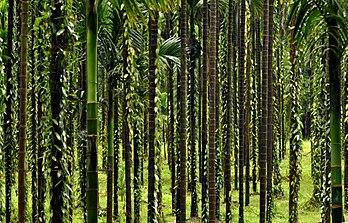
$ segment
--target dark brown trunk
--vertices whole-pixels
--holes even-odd
[[[240,0],[241,5],[240,6],[240,25],[239,52],[239,72],[238,85],[239,89],[238,93],[239,93],[238,97],[239,103],[239,158],[238,162],[239,164],[239,223],[244,223],[244,168],[245,140],[244,129],[245,121],[244,98],[245,97],[244,93],[245,83],[244,79],[245,67],[244,63],[246,62],[244,58],[245,54],[245,0]]]
[[[216,158],[216,96],[216,63],[217,65],[216,59],[217,47],[216,47],[217,15],[217,0],[212,0],[210,7],[210,36],[209,63],[209,194],[209,223],[213,223],[217,222],[216,209],[216,168],[215,164]]]
[[[150,43],[149,46],[149,119],[148,124],[149,124],[148,147],[149,153],[148,160],[149,164],[148,165],[148,222],[154,222],[156,218],[155,195],[156,191],[155,190],[155,121],[156,117],[155,110],[155,94],[156,84],[155,82],[156,76],[155,72],[156,68],[155,59],[156,61],[157,38],[158,34],[158,12],[153,12],[154,14],[149,19],[149,33],[150,37],[149,39]]]
[[[231,112],[232,104],[232,96],[231,92],[232,78],[232,69],[233,71],[232,62],[232,55],[234,52],[232,44],[233,20],[233,0],[229,0],[228,28],[227,53],[227,82],[225,88],[225,92],[227,93],[226,98],[227,98],[225,115],[224,116],[224,124],[226,130],[225,134],[226,138],[224,150],[225,150],[224,169],[224,181],[225,191],[226,213],[226,223],[230,223],[232,221],[231,204],[232,199],[231,190],[231,152],[232,144],[231,140],[232,134],[232,116]]]
[[[57,35],[57,33],[52,34],[52,41],[51,56],[52,54],[51,65],[50,85],[51,93],[51,103],[52,121],[52,137],[53,137],[51,153],[51,170],[52,188],[51,190],[52,196],[50,204],[53,212],[52,221],[55,222],[62,222],[63,218],[63,207],[64,203],[63,199],[65,176],[62,174],[63,170],[63,152],[62,154],[63,143],[60,137],[62,133],[62,130],[59,125],[61,117],[60,115],[61,109],[60,110],[61,104],[63,98],[62,93],[62,85],[61,78],[64,73],[64,66],[62,62],[64,60],[64,56],[61,50],[65,49],[67,45],[67,40],[65,36],[65,31],[61,35]],[[53,25],[58,32],[60,26],[63,22],[64,18],[62,7],[63,3],[58,0],[54,1],[54,9],[52,12],[52,21]]]
[[[190,169],[191,167],[190,174],[191,175],[190,180],[191,180],[189,188],[191,191],[191,217],[198,217],[198,201],[196,183],[197,185],[196,168],[196,125],[195,102],[195,68],[196,58],[198,54],[197,50],[199,50],[197,41],[195,37],[194,26],[195,26],[194,21],[194,11],[191,6],[190,25],[190,66],[189,73],[190,71],[189,85],[190,83],[189,92],[189,101],[190,105],[189,109],[190,117],[189,119],[190,123],[190,138],[189,142],[190,148],[190,160],[191,162]]]
[[[203,9],[202,7],[203,15],[203,43],[202,78],[202,141],[201,147],[202,153],[201,164],[202,170],[201,168],[202,176],[202,216],[207,220],[208,212],[208,205],[207,207],[208,201],[208,177],[207,156],[208,153],[207,148],[207,134],[208,136],[207,129],[207,84],[208,62],[208,5],[208,0],[203,0]]]
[[[186,160],[186,107],[186,101],[187,89],[186,85],[187,67],[186,61],[187,33],[187,0],[182,0],[181,3],[180,29],[181,45],[181,55],[180,78],[179,95],[180,99],[179,104],[180,105],[179,110],[180,121],[179,122],[179,149],[180,147],[179,156],[179,173],[179,186],[178,188],[179,198],[177,202],[178,206],[177,222],[182,223],[186,222]]]
[[[269,68],[268,70],[269,61],[268,63],[269,47],[269,0],[265,0],[263,8],[264,8],[264,24],[263,22],[264,30],[263,36],[262,71],[262,84],[261,119],[261,124],[260,153],[259,151],[260,175],[260,223],[264,223],[266,220],[266,187],[267,183],[266,178],[267,155],[268,141],[268,90],[267,92],[268,86],[268,74]]]

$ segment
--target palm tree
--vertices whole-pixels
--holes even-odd
[[[98,221],[98,184],[97,161],[97,136],[98,132],[97,127],[97,112],[98,108],[97,97],[97,42],[98,20],[98,0],[86,0],[86,15],[87,37],[87,140],[87,189],[87,219],[88,223],[94,223]]]
[[[239,54],[239,73],[238,82],[239,92],[238,90],[239,96],[239,136],[239,161],[238,159],[239,165],[239,221],[240,223],[244,222],[244,165],[245,142],[244,131],[244,126],[245,122],[244,118],[245,114],[244,105],[244,92],[245,84],[244,80],[245,66],[244,62],[245,62],[244,58],[245,54],[245,0],[241,0],[240,11],[240,23]]]
[[[226,212],[226,222],[229,223],[232,221],[231,204],[231,151],[232,145],[231,141],[232,133],[231,135],[232,125],[232,117],[231,113],[232,109],[232,96],[231,92],[232,84],[232,55],[234,52],[232,45],[233,19],[233,6],[234,0],[229,0],[228,28],[227,53],[227,82],[225,88],[228,88],[225,90],[227,93],[227,102],[226,110],[224,118],[226,132],[225,155],[224,164],[225,162],[224,175],[225,192]]]
[[[216,134],[216,108],[215,104],[216,100],[216,53],[216,47],[217,15],[217,0],[212,0],[210,7],[210,40],[209,63],[209,194],[209,223],[216,223],[216,183],[215,173],[216,147],[216,140],[215,142]]]
[[[189,140],[190,146],[190,159],[191,163],[190,168],[190,175],[189,188],[192,192],[191,199],[191,217],[198,217],[198,207],[196,186],[197,182],[196,171],[196,125],[195,102],[195,70],[196,60],[198,56],[199,50],[199,45],[196,39],[195,34],[195,21],[194,23],[195,15],[195,6],[197,3],[197,1],[189,1],[190,9],[190,46],[190,64],[189,71],[190,75],[189,76],[189,110],[190,132],[190,136]]]
[[[268,222],[271,221],[272,215],[273,202],[272,195],[272,190],[273,168],[273,74],[272,70],[273,58],[273,0],[269,0],[269,8],[268,23],[269,27],[268,32],[268,38],[269,38],[268,42],[269,44],[267,61],[268,59],[268,69],[267,73],[268,77],[268,105],[267,134],[268,139],[267,142],[267,210],[266,217]]]
[[[181,0],[181,15],[180,26],[181,48],[181,58],[179,90],[179,95],[180,99],[179,104],[180,105],[179,109],[179,149],[180,147],[179,156],[179,177],[178,198],[179,198],[177,202],[179,206],[178,207],[177,222],[182,223],[186,222],[186,136],[186,97],[187,93],[186,86],[186,75],[187,70],[186,57],[187,35],[187,0]]]
[[[19,108],[19,121],[20,125],[19,132],[19,150],[18,173],[18,223],[25,223],[26,191],[26,171],[25,167],[26,157],[26,123],[27,115],[26,117],[27,109],[27,78],[28,44],[28,28],[29,6],[29,1],[23,1],[21,3],[21,36],[20,67],[20,84],[19,91],[20,95]]]
[[[346,24],[343,16],[346,12],[347,6],[345,2],[330,1],[316,2],[298,0],[294,2],[291,12],[290,21],[297,15],[305,13],[309,16],[301,17],[296,17],[295,29],[297,37],[300,37],[299,32],[300,29],[306,31],[321,23],[326,25],[327,29],[319,30],[327,33],[319,33],[319,36],[328,36],[328,66],[330,93],[330,132],[331,140],[330,144],[331,150],[331,192],[332,222],[342,222],[343,218],[342,201],[341,157],[340,118],[340,91],[336,90],[340,88],[340,76],[339,65],[343,50],[347,43],[347,30],[341,27],[342,25]],[[313,14],[321,15],[320,19],[313,19]],[[314,37],[310,44],[315,43],[319,39]],[[299,38],[301,41],[303,38]]]
[[[203,5],[202,9],[203,13],[203,52],[202,67],[203,65],[202,74],[203,78],[202,83],[202,134],[201,138],[202,140],[201,145],[202,155],[201,153],[202,181],[202,218],[205,223],[208,216],[207,200],[208,200],[207,196],[208,192],[207,173],[207,165],[206,167],[207,159],[207,102],[207,84],[208,62],[208,31],[209,33],[208,26],[208,0],[203,0]]]
[[[149,83],[149,105],[148,109],[149,117],[148,121],[149,125],[148,148],[149,153],[148,154],[148,207],[148,222],[154,222],[156,218],[155,193],[155,123],[156,117],[155,108],[156,82],[155,84],[156,74],[155,75],[156,65],[155,63],[156,59],[157,39],[158,33],[158,12],[154,12],[150,15],[149,22],[149,75],[148,79]]]
[[[108,125],[107,123],[108,129],[108,154],[107,175],[107,223],[112,223],[113,217],[112,209],[113,205],[112,206],[113,198],[112,200],[113,190],[113,185],[114,153],[114,105],[113,107],[114,98],[113,81],[112,76],[110,76],[107,90],[108,92]]]
[[[263,45],[262,78],[262,88],[261,111],[261,127],[260,131],[261,131],[259,159],[260,167],[260,223],[264,223],[266,219],[265,220],[266,214],[266,165],[267,161],[266,159],[267,155],[268,137],[268,128],[267,124],[268,120],[268,91],[267,93],[268,85],[268,69],[269,61],[268,63],[269,47],[269,0],[265,0],[263,5],[264,11],[264,22]]]
[[[299,90],[298,84],[299,78],[298,72],[296,70],[296,66],[295,62],[296,56],[296,49],[294,35],[294,31],[289,35],[291,35],[290,52],[291,74],[292,74],[291,83],[292,91],[292,105],[290,117],[290,127],[291,131],[290,138],[290,158],[289,156],[290,163],[289,195],[289,222],[298,222],[298,193],[300,184],[299,179],[299,158],[300,146],[299,125],[296,119],[297,119],[299,108],[298,100]]]

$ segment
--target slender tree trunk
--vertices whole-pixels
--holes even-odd
[[[208,0],[203,0],[203,9],[202,7],[203,15],[203,58],[202,62],[203,64],[202,79],[203,77],[202,84],[202,140],[201,144],[202,154],[202,164],[201,162],[202,172],[202,216],[203,222],[207,222],[208,212],[208,208],[207,204],[208,200],[208,185],[207,180],[208,176],[207,163],[207,134],[208,136],[207,129],[207,84],[208,62],[208,31],[209,33],[208,26]]]
[[[215,97],[216,119],[215,117],[216,123],[216,135],[215,139],[216,147],[216,171],[215,169],[216,177],[216,216],[218,221],[220,217],[220,194],[222,185],[221,184],[222,172],[221,168],[222,158],[222,154],[220,144],[220,126],[219,128],[220,120],[219,106],[220,100],[220,91],[219,68],[218,64],[219,58],[219,45],[220,39],[219,41],[220,36],[219,31],[220,33],[220,26],[219,5],[219,0],[216,0],[216,62],[216,72]]]
[[[156,84],[155,82],[156,76],[155,72],[156,68],[156,64],[155,62],[156,58],[156,54],[158,33],[158,12],[153,12],[154,14],[150,16],[149,21],[149,56],[149,111],[149,128],[148,147],[149,151],[148,162],[149,162],[148,167],[148,223],[154,222],[158,218],[156,218],[155,195],[155,158],[155,130],[156,125],[155,122],[156,118],[155,107],[155,96]]]
[[[61,50],[65,49],[67,45],[67,40],[64,33],[58,36],[56,31],[52,36],[52,45],[51,54],[52,56],[50,81],[51,91],[51,100],[52,124],[52,135],[53,137],[51,153],[51,169],[52,189],[51,207],[53,212],[52,221],[55,222],[61,222],[63,219],[63,209],[64,203],[63,199],[64,185],[66,181],[66,176],[62,174],[63,168],[63,142],[61,138],[62,130],[59,125],[61,118],[60,111],[61,113],[61,103],[63,99],[61,78],[64,73],[64,66],[63,62],[64,56]],[[52,22],[57,32],[60,26],[63,22],[63,13],[62,8],[63,2],[56,0],[54,3],[54,9],[52,13]]]
[[[83,213],[84,218],[84,222],[87,222],[87,201],[86,197],[87,179],[86,161],[87,157],[87,147],[85,134],[87,127],[87,114],[86,105],[87,100],[86,96],[87,88],[87,79],[86,60],[84,59],[81,64],[81,70],[79,83],[80,85],[81,100],[80,107],[80,132],[82,133],[82,137],[80,143],[80,167],[81,171],[80,176],[80,186],[81,194],[80,196]]]
[[[245,137],[244,141],[245,149],[244,148],[245,154],[245,185],[245,206],[248,206],[250,202],[250,124],[251,108],[250,110],[251,104],[251,88],[250,90],[251,80],[250,74],[251,70],[251,55],[250,44],[249,42],[247,46],[246,65],[246,69],[245,82],[246,86],[245,91],[245,125],[244,133],[245,131],[244,137]]]
[[[114,77],[109,77],[109,81],[107,90],[108,92],[108,125],[107,123],[108,129],[108,154],[107,175],[107,223],[112,223],[113,219],[113,214],[112,210],[113,204],[113,197],[112,199],[113,191],[113,186],[114,154],[114,104],[113,106],[114,100],[113,82],[112,78]]]
[[[14,0],[8,0],[8,11],[7,34],[7,48],[6,53],[9,57],[5,63],[6,83],[6,92],[7,98],[5,99],[6,107],[6,112],[4,115],[4,124],[3,129],[4,133],[4,148],[3,148],[5,155],[5,216],[6,222],[11,222],[11,189],[14,182],[13,176],[13,172],[14,166],[13,161],[15,148],[13,135],[12,133],[13,127],[12,112],[12,104],[13,96],[11,92],[13,88],[12,80],[13,78],[12,71],[13,61],[13,50],[14,14]]]
[[[190,79],[189,98],[190,108],[189,106],[190,120],[190,148],[191,166],[190,164],[191,170],[190,172],[191,176],[190,189],[192,194],[191,195],[191,217],[198,217],[198,201],[196,183],[197,185],[196,168],[196,124],[195,101],[195,65],[196,61],[197,49],[198,44],[196,43],[194,26],[195,28],[194,19],[194,11],[191,6],[190,25],[190,42],[191,46],[190,55]]]
[[[128,52],[127,37],[124,36],[123,41],[123,73],[124,77],[123,90],[123,111],[122,113],[123,117],[122,124],[123,146],[125,165],[125,173],[126,195],[126,223],[132,223],[132,216],[131,183],[131,148],[129,131],[130,131],[129,127],[130,123],[129,122],[130,117],[129,106],[128,108],[129,101],[128,96],[130,93],[130,80],[128,70],[128,65],[129,67],[128,60],[129,56]]]
[[[216,55],[216,46],[217,14],[217,0],[212,0],[210,7],[210,37],[209,64],[209,223],[213,223],[217,222],[216,209],[216,175],[215,171],[216,149],[216,103]]]
[[[232,69],[233,71],[232,62],[232,55],[234,52],[232,44],[233,20],[233,0],[229,0],[229,7],[228,24],[227,57],[227,83],[226,87],[227,97],[226,110],[224,119],[225,123],[224,123],[226,130],[226,136],[225,149],[224,147],[225,153],[225,157],[224,162],[225,166],[224,171],[225,196],[226,208],[226,223],[232,222],[231,201],[232,203],[231,186],[231,151],[232,145],[231,140],[232,134],[232,113],[231,115],[232,107],[232,96],[231,92],[232,78]]]
[[[343,219],[342,196],[342,191],[341,148],[341,129],[340,116],[341,112],[340,107],[340,99],[341,101],[340,91],[340,70],[339,72],[340,67],[339,48],[340,47],[337,38],[339,36],[338,25],[336,20],[332,18],[328,18],[328,25],[329,28],[328,33],[332,34],[329,36],[329,46],[334,49],[330,49],[328,58],[329,68],[329,75],[330,97],[330,130],[331,146],[330,144],[331,152],[331,205],[332,209],[331,213],[332,217],[332,223],[339,223],[345,220]],[[335,9],[337,13],[337,9]]]
[[[181,41],[181,56],[180,79],[180,92],[179,113],[180,117],[179,126],[179,149],[180,147],[179,155],[180,159],[179,160],[180,167],[179,172],[179,188],[178,186],[179,200],[176,202],[179,204],[178,209],[177,222],[182,223],[186,222],[186,160],[186,109],[186,101],[187,89],[186,85],[187,67],[186,57],[187,35],[187,0],[182,0],[181,3],[180,33]]]
[[[97,160],[97,134],[98,136],[97,117],[98,106],[97,99],[97,42],[98,20],[98,2],[94,0],[87,0],[86,3],[87,37],[87,106],[87,188],[86,192],[87,198],[87,219],[88,223],[96,223],[98,220],[98,183]]]
[[[264,18],[263,49],[263,59],[262,64],[263,62],[262,77],[262,90],[261,113],[261,132],[259,160],[260,164],[260,219],[260,223],[264,223],[266,220],[266,173],[267,175],[266,168],[267,163],[268,129],[268,90],[267,92],[268,86],[268,74],[269,68],[268,70],[269,61],[268,63],[269,41],[269,0],[264,0]]]
[[[300,165],[300,141],[301,133],[297,131],[300,127],[297,121],[299,114],[300,105],[299,104],[299,93],[300,91],[298,86],[299,84],[299,75],[296,69],[296,48],[294,36],[294,32],[291,33],[290,53],[291,73],[292,76],[291,81],[291,102],[290,127],[291,134],[290,135],[290,148],[289,152],[290,156],[289,159],[290,163],[289,186],[289,222],[298,223],[298,194],[300,183],[299,181],[300,177]]]
[[[119,164],[119,108],[119,103],[118,105],[119,96],[117,90],[114,90],[115,97],[114,100],[114,108],[113,106],[114,112],[114,161],[114,196],[113,194],[114,200],[114,215],[113,213],[114,220],[117,220],[118,216],[118,178],[119,170],[118,172]],[[117,83],[115,80],[115,89],[117,86],[118,81]]]
[[[273,71],[272,67],[273,61],[273,0],[269,0],[269,14],[268,18],[269,32],[269,37],[268,60],[268,74],[267,72],[268,78],[268,117],[267,124],[268,122],[267,131],[268,131],[267,136],[268,137],[267,144],[267,210],[266,217],[268,222],[272,221],[273,197],[272,191],[273,167]]]
[[[140,169],[140,132],[138,129],[139,126],[136,120],[134,123],[133,131],[134,137],[134,146],[133,150],[134,156],[133,154],[134,164],[134,214],[134,223],[140,223],[140,210],[141,194]]]
[[[234,159],[234,189],[237,190],[238,188],[238,134],[238,107],[237,100],[238,98],[237,93],[238,81],[236,65],[237,65],[237,59],[238,45],[237,41],[240,41],[238,40],[239,30],[238,32],[239,27],[238,25],[239,21],[238,17],[239,15],[238,11],[239,7],[237,3],[237,1],[235,1],[234,11],[233,32],[232,41],[235,52],[232,57],[232,61],[233,73],[232,77],[233,89],[233,118],[234,116],[233,125],[234,130],[233,133],[233,137]]]
[[[27,84],[28,50],[28,28],[29,6],[29,0],[22,0],[21,5],[21,34],[20,38],[21,40],[20,63],[20,82],[19,91],[20,95],[19,108],[19,150],[18,173],[18,223],[25,223],[26,195],[26,170],[25,166],[26,160],[26,137],[27,105]]]
[[[38,95],[38,101],[37,106],[38,108],[37,115],[38,137],[37,141],[38,143],[38,158],[37,162],[38,162],[37,166],[38,170],[38,186],[37,184],[38,192],[38,200],[37,204],[38,208],[38,216],[37,218],[39,223],[41,223],[45,222],[44,203],[46,187],[46,180],[44,176],[43,169],[44,163],[44,138],[42,134],[44,133],[42,120],[43,114],[43,90],[39,88]]]
[[[32,181],[31,185],[32,195],[32,222],[38,222],[38,208],[37,204],[38,196],[38,189],[37,187],[38,183],[37,174],[37,161],[38,157],[37,146],[38,148],[37,135],[37,110],[36,103],[37,105],[36,88],[36,78],[37,74],[34,66],[31,66],[31,118],[31,132],[30,136],[31,148],[30,147],[31,153],[31,167]],[[37,41],[35,37],[35,33],[33,27],[35,23],[35,16],[32,12],[31,19],[31,49],[34,49],[35,42]],[[34,57],[35,50],[31,50],[29,57],[31,58],[31,63],[34,64],[37,62],[35,55]],[[36,11],[37,9],[32,4],[32,11]]]
[[[245,65],[245,59],[244,61],[245,53],[245,0],[240,0],[241,3],[240,8],[240,28],[239,51],[239,79],[238,77],[239,92],[238,90],[239,96],[239,136],[239,223],[244,222],[244,185],[243,187],[244,181],[244,168],[245,140],[244,129],[245,121],[244,98],[245,97],[244,93],[245,83],[244,79]]]

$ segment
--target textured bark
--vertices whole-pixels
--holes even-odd
[[[81,64],[81,71],[79,79],[80,90],[81,94],[80,115],[80,125],[79,129],[82,134],[83,134],[83,138],[81,140],[79,145],[80,147],[80,154],[81,158],[79,159],[80,161],[80,186],[81,194],[80,196],[83,213],[84,221],[85,223],[87,220],[87,202],[86,198],[87,178],[86,162],[87,156],[87,147],[85,135],[84,135],[87,129],[87,117],[86,104],[87,100],[86,99],[87,85],[86,60],[84,59]]]
[[[268,58],[268,73],[267,71],[268,79],[268,106],[267,135],[268,139],[267,140],[267,210],[266,217],[267,223],[272,221],[273,197],[272,190],[273,168],[273,71],[272,67],[273,61],[273,0],[269,0],[269,17],[268,15],[269,34],[268,39],[269,37]]]
[[[87,46],[87,100],[86,104],[87,112],[87,151],[86,155],[87,159],[86,165],[87,167],[87,188],[86,192],[87,204],[87,223],[96,223],[98,220],[98,175],[97,168],[98,164],[97,153],[98,147],[97,143],[98,129],[98,121],[97,114],[98,109],[97,86],[97,43],[98,21],[98,14],[97,10],[98,6],[98,2],[94,0],[87,0],[86,3]]]
[[[182,0],[181,3],[180,29],[181,45],[181,57],[180,78],[179,95],[180,99],[179,104],[180,105],[179,110],[179,149],[180,147],[179,156],[179,173],[179,186],[178,188],[179,198],[177,202],[178,206],[177,222],[182,223],[186,222],[186,160],[186,107],[186,101],[187,89],[186,85],[187,67],[187,63],[186,61],[187,57],[186,53],[187,41],[187,0]]]
[[[134,141],[133,145],[134,145],[133,151],[134,167],[134,181],[133,179],[134,185],[134,223],[140,223],[140,212],[141,198],[141,194],[140,189],[141,191],[140,171],[140,153],[139,149],[140,145],[140,132],[138,129],[139,126],[136,120],[134,123],[133,130],[134,136],[133,141]]]
[[[4,145],[3,149],[5,154],[5,196],[6,194],[5,203],[5,216],[6,222],[11,222],[11,190],[14,180],[12,176],[14,167],[13,166],[13,160],[15,148],[14,143],[14,139],[12,133],[13,124],[12,115],[12,103],[13,97],[11,92],[13,88],[12,80],[13,74],[12,76],[13,56],[13,48],[14,16],[14,0],[8,0],[8,12],[7,35],[7,44],[6,55],[10,58],[7,59],[5,64],[6,82],[6,93],[7,97],[5,100],[6,107],[6,111],[4,115],[4,123],[3,127],[4,135]]]
[[[329,74],[330,98],[330,136],[331,142],[330,146],[331,150],[331,207],[332,223],[339,223],[345,220],[343,218],[342,197],[342,177],[341,144],[341,123],[340,119],[341,115],[340,102],[341,102],[340,87],[340,60],[339,55],[341,55],[339,43],[337,39],[339,35],[338,25],[336,20],[332,18],[328,18],[328,25],[329,28],[328,33],[332,34],[329,36],[329,45],[332,49],[328,52]],[[338,8],[333,8],[333,11],[337,12]]]
[[[238,90],[239,95],[238,100],[239,98],[239,158],[238,163],[239,165],[239,223],[244,222],[244,168],[245,140],[244,130],[245,120],[244,100],[245,84],[244,78],[245,72],[245,25],[245,0],[241,0],[240,11],[240,26],[239,30],[240,34],[239,43],[239,69],[238,82],[239,92]]]
[[[61,50],[65,49],[67,45],[67,40],[64,33],[58,36],[56,32],[52,36],[52,42],[51,53],[52,57],[50,74],[51,103],[52,121],[52,135],[53,137],[51,153],[51,170],[52,188],[51,190],[52,196],[50,204],[53,212],[52,221],[55,222],[61,222],[63,219],[63,207],[64,203],[63,198],[64,186],[65,178],[64,174],[60,174],[63,172],[63,151],[62,153],[63,144],[62,140],[58,137],[62,135],[62,130],[58,123],[60,122],[61,103],[63,98],[62,91],[62,85],[61,78],[64,73],[64,64],[62,63],[64,56]],[[58,32],[60,26],[63,22],[62,2],[58,0],[54,2],[54,9],[52,12],[52,23]]]
[[[109,82],[107,87],[108,101],[108,106],[107,115],[108,121],[107,125],[108,135],[108,150],[107,171],[107,223],[112,223],[113,219],[113,211],[112,213],[113,205],[113,187],[114,155],[114,105],[113,107],[114,99],[112,80],[113,82],[112,77],[109,77]]]
[[[267,157],[268,135],[268,90],[267,92],[268,86],[268,69],[269,61],[268,63],[269,41],[269,0],[265,0],[264,3],[264,25],[263,23],[264,29],[263,38],[262,71],[262,84],[261,119],[261,129],[260,150],[259,154],[260,170],[260,223],[264,223],[266,220],[266,173]]]
[[[190,52],[189,85],[190,83],[189,92],[189,104],[190,104],[189,108],[190,118],[189,117],[190,125],[190,137],[189,141],[190,149],[190,159],[191,163],[190,168],[191,168],[190,173],[190,180],[191,180],[189,189],[191,190],[191,217],[198,217],[198,203],[197,190],[196,185],[197,187],[196,164],[196,123],[195,100],[195,68],[197,53],[197,46],[195,37],[194,22],[194,11],[191,6],[190,25],[190,42],[191,48]]]
[[[156,117],[155,110],[155,95],[156,85],[155,81],[156,77],[155,70],[156,70],[156,66],[155,62],[156,58],[157,38],[158,32],[158,13],[155,11],[153,17],[150,17],[149,26],[149,36],[150,34],[149,42],[150,40],[149,47],[149,99],[149,127],[148,148],[149,152],[148,161],[149,162],[148,167],[148,223],[154,222],[156,218],[155,208],[155,192],[156,194],[155,187],[155,121]]]
[[[124,77],[123,90],[123,104],[122,113],[123,117],[122,118],[122,136],[123,134],[122,142],[124,154],[125,164],[125,173],[126,195],[126,223],[132,223],[132,213],[131,178],[131,148],[129,130],[130,132],[129,125],[130,125],[129,121],[129,117],[128,96],[130,89],[129,77],[128,68],[129,64],[128,63],[128,46],[126,42],[127,40],[125,36],[123,39],[123,54],[122,52],[123,60],[123,73]]]
[[[114,91],[115,96],[114,101],[114,129],[114,142],[115,140],[114,147],[114,193],[113,191],[114,195],[113,194],[114,200],[114,205],[113,216],[115,220],[118,218],[118,184],[119,164],[119,105],[118,100],[119,102],[119,96],[117,92],[117,90]],[[115,80],[115,86],[117,86],[117,82]]]
[[[19,103],[19,150],[18,173],[18,223],[25,223],[26,195],[26,170],[25,166],[26,160],[26,142],[27,136],[26,132],[27,124],[26,126],[27,118],[27,78],[28,56],[28,28],[29,6],[29,0],[22,0],[21,5],[21,33],[20,40],[21,38],[20,61],[19,94],[20,94]]]
[[[226,130],[226,138],[224,150],[225,150],[225,154],[224,165],[225,163],[224,172],[225,199],[226,205],[226,223],[230,223],[232,220],[231,204],[232,200],[231,189],[231,152],[232,144],[231,140],[232,134],[232,113],[231,115],[232,107],[232,96],[231,92],[232,84],[232,69],[233,71],[232,62],[232,54],[234,53],[232,44],[233,20],[233,0],[229,0],[228,28],[227,53],[227,83],[226,87],[225,92],[227,92],[227,96],[226,109],[224,119],[224,123]]]
[[[216,175],[215,171],[216,149],[216,103],[216,42],[216,38],[217,22],[216,18],[217,10],[217,0],[212,0],[210,7],[210,36],[209,63],[209,194],[209,223],[213,223],[217,222],[216,215]]]
[[[203,0],[203,8],[202,6],[203,14],[203,43],[202,78],[202,140],[201,144],[202,156],[201,160],[202,192],[202,217],[205,222],[208,215],[208,208],[207,204],[208,200],[208,185],[207,160],[207,120],[207,84],[208,62],[208,31],[209,33],[208,26],[208,0]]]

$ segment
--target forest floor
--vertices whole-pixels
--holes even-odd
[[[310,142],[304,140],[301,160],[302,174],[299,195],[299,222],[316,223],[320,221],[320,208],[311,206],[310,201],[313,189],[311,174],[311,165]],[[273,220],[274,223],[288,223],[288,217],[289,181],[288,179],[289,171],[289,161],[287,155],[281,164],[281,171],[282,179],[281,186],[284,192],[284,196],[274,199]],[[167,165],[163,165],[161,179],[163,198],[163,215],[166,223],[171,223],[175,222],[175,217],[172,213],[171,204],[171,194],[170,190],[171,182],[170,172]],[[99,222],[102,223],[106,222],[106,205],[107,195],[106,191],[107,181],[105,172],[99,171],[99,195],[100,215]],[[259,198],[258,193],[252,193],[249,206],[245,207],[244,215],[245,223],[255,223],[259,222]],[[124,178],[125,174],[125,167],[121,163],[119,170],[119,222],[125,222],[125,182]],[[141,214],[141,223],[147,222],[147,170],[144,174],[145,182],[142,191]],[[238,191],[234,190],[232,196],[233,203],[232,208],[232,214],[233,222],[238,222]],[[83,222],[82,211],[80,208],[75,208],[73,216],[73,223]],[[224,222],[225,214],[225,205],[223,202],[223,191],[221,195],[221,203],[220,210],[221,222]],[[78,172],[75,172],[75,182],[72,189],[75,195],[79,191],[78,176]],[[187,193],[187,219],[190,218],[191,193]],[[28,203],[27,214],[31,217],[31,193],[28,193]],[[201,187],[198,183],[198,198],[201,198]],[[199,199],[198,210],[199,215],[201,215],[201,202]],[[200,222],[200,218],[187,220],[189,222]],[[16,194],[13,190],[13,202],[17,202]],[[46,213],[49,213],[49,204],[46,198],[47,205],[46,206],[47,210]],[[16,216],[16,211],[17,205],[14,205],[14,216]],[[29,183],[31,179],[30,173],[26,181]],[[144,170],[146,170],[148,164],[144,164]],[[100,158],[99,164],[102,163]],[[257,190],[259,191],[259,184]],[[75,202],[77,206],[78,201]]]
[[[311,200],[313,190],[311,174],[311,166],[310,141],[304,141],[303,146],[303,151],[301,160],[302,174],[299,195],[299,222],[316,223],[320,221],[320,209],[311,205],[309,201]],[[282,183],[281,186],[284,192],[284,197],[274,199],[274,212],[273,223],[287,223],[288,219],[289,177],[289,160],[287,155],[286,158],[282,161],[281,166]],[[163,201],[163,209],[165,221],[167,223],[175,222],[175,218],[172,214],[171,207],[171,194],[170,189],[171,183],[170,176],[170,172],[166,164],[162,171],[162,177],[161,181],[162,185]],[[244,217],[246,223],[253,223],[259,222],[259,198],[258,193],[252,193],[249,206],[245,207]],[[102,209],[106,211],[106,174],[100,174],[100,205]],[[147,222],[147,180],[145,182],[142,192],[141,217],[141,222]],[[238,222],[238,191],[234,190],[232,195],[233,205],[232,210],[233,222]],[[120,222],[125,222],[125,197],[119,203]],[[191,193],[187,193],[187,219],[190,218]],[[225,204],[221,202],[220,210],[221,222],[224,222],[225,214]],[[198,186],[198,198],[201,198],[201,188],[199,183]],[[200,219],[191,219],[187,222],[200,222]],[[198,205],[200,216],[201,210],[201,200]],[[122,177],[124,174],[124,167],[120,168]],[[121,184],[121,194],[126,194]],[[106,222],[103,217],[99,222]],[[147,178],[146,173],[143,178],[147,179]],[[222,196],[220,201],[223,201]]]

